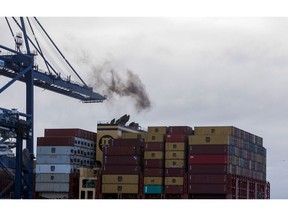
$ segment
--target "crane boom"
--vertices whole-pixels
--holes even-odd
[[[40,72],[36,67],[33,70],[34,86],[49,90],[56,93],[62,94],[66,96],[74,98],[86,103],[91,102],[101,102],[105,100],[105,97],[93,91],[93,88],[83,85],[72,82],[69,79],[65,80],[58,76],[51,73]],[[0,75],[2,75],[13,79],[19,75],[19,74],[24,68],[29,66],[30,62],[28,56],[24,54],[11,54],[9,55],[0,55],[0,62],[1,60],[0,69]],[[23,76],[16,80],[20,81],[25,82],[25,77]],[[3,48],[5,46],[0,46]]]

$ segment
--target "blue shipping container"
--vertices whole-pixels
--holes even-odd
[[[159,194],[163,193],[163,186],[161,185],[150,185],[148,186],[144,186],[144,194]]]

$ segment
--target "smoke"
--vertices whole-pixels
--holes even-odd
[[[149,110],[151,107],[151,102],[147,92],[144,85],[138,75],[131,70],[124,68],[112,61],[105,61],[103,65],[99,66],[92,66],[93,73],[91,77],[90,81],[95,89],[99,92],[103,92],[103,94],[107,96],[109,101],[114,100],[116,96],[123,97],[127,97],[131,98],[134,104],[137,111],[140,112],[145,110]]]

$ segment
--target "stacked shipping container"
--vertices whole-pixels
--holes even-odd
[[[141,139],[112,139],[109,147],[103,148],[104,156],[102,172],[102,194],[139,194],[139,177],[141,173],[141,169],[143,148],[143,143]]]
[[[96,198],[148,198],[269,198],[270,185],[266,181],[266,150],[263,146],[262,138],[231,126],[223,127],[196,127],[194,132],[190,126],[160,126],[148,127],[148,131],[124,132],[124,127],[116,130],[114,125],[101,126],[101,137],[107,137],[106,143],[102,147],[101,167],[99,177],[93,177],[97,186]],[[95,156],[95,145],[96,135],[92,134],[84,136],[94,138],[94,143],[86,142],[86,146],[93,148],[94,153],[87,151],[80,146],[83,139],[84,134],[78,131],[63,131],[63,137],[61,132],[55,131],[45,131],[45,138],[38,138],[38,153],[36,171],[36,188],[40,188],[42,183],[48,183],[51,189],[53,182],[57,182],[57,186],[69,191],[69,198],[74,197],[71,195],[72,185],[71,174],[79,167],[90,167],[92,162],[84,156],[92,155],[94,164]],[[85,185],[90,185],[91,181],[87,181]],[[111,136],[112,129],[115,136]],[[54,189],[54,194],[58,192]],[[70,182],[69,190],[67,187]]]
[[[78,180],[77,168],[82,167],[93,167],[95,163],[95,149],[96,133],[91,132],[79,129],[45,129],[45,137],[41,137],[37,138],[37,152],[36,175],[36,181],[35,190],[40,197],[51,198],[78,198],[76,191],[78,191],[77,179]]]
[[[195,127],[195,135],[189,137],[189,185],[188,190],[190,194],[217,194],[228,194],[228,182],[232,175],[242,176],[248,178],[252,178],[261,181],[266,181],[266,151],[262,144],[262,138],[256,136],[234,127]]]
[[[193,131],[191,127],[185,126],[170,126],[168,129],[168,134],[166,135],[165,152],[165,196],[177,194],[180,195],[187,194],[187,187],[186,183],[187,179],[186,172],[187,167],[186,163],[187,159],[187,153],[188,135],[192,135]]]
[[[144,187],[144,193],[146,197],[150,197],[149,195],[160,195],[164,193],[164,162],[165,138],[167,131],[167,127],[162,127],[152,126],[148,128],[148,132],[146,135],[144,149]]]

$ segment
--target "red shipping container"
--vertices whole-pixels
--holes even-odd
[[[44,134],[45,137],[52,137],[61,136],[59,137],[65,136],[63,137],[72,136],[82,138],[84,139],[96,141],[97,135],[96,133],[80,129],[76,128],[60,128],[58,129],[45,129]]]
[[[102,174],[134,174],[139,174],[141,171],[141,167],[139,166],[135,166],[125,165],[127,166],[119,165],[104,165],[102,169]]]
[[[140,147],[136,147],[132,146],[133,147],[126,146],[120,147],[116,146],[112,146],[103,149],[104,155],[119,155],[117,156],[123,155],[121,156],[129,155],[136,156],[141,154],[141,149]]]
[[[189,183],[192,184],[218,184],[227,183],[228,181],[227,175],[202,175],[190,174],[188,180]]]
[[[113,139],[111,145],[113,146],[117,146],[121,147],[126,146],[131,146],[140,147],[144,145],[144,143],[139,139]]]
[[[168,134],[176,134],[189,135],[193,135],[194,133],[193,129],[191,127],[187,126],[169,126],[168,129]]]
[[[225,184],[189,184],[188,187],[188,193],[191,194],[226,194],[227,192],[227,185]]]
[[[184,190],[183,185],[166,185],[165,188],[165,194],[183,194]]]
[[[227,145],[189,145],[189,154],[192,155],[212,155],[223,154],[221,155],[227,154]]]
[[[75,141],[74,137],[38,137],[37,140],[37,146],[74,146],[74,141]]]
[[[227,165],[189,165],[189,173],[194,174],[226,174],[227,172]]]
[[[146,142],[144,145],[144,150],[147,151],[164,151],[165,145],[163,142]]]
[[[144,167],[147,168],[164,168],[165,164],[163,159],[147,159],[145,160],[144,161]]]
[[[164,176],[164,172],[162,171],[165,169],[157,168],[145,168],[144,171],[144,177],[162,177]]]
[[[227,155],[190,155],[189,158],[189,163],[190,165],[199,164],[227,164]]]
[[[138,156],[105,156],[103,160],[104,165],[105,164],[114,165],[140,165],[140,157]]]
[[[165,176],[168,177],[183,177],[185,174],[185,169],[181,168],[166,168],[165,171]]]
[[[186,142],[188,139],[187,135],[179,134],[169,134],[167,135],[166,136],[166,142]]]

